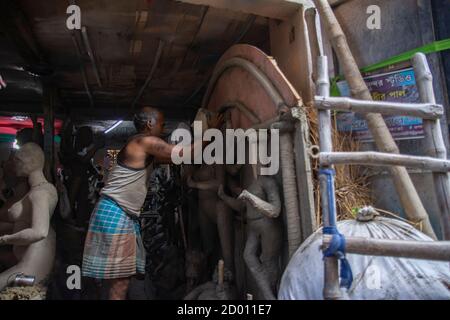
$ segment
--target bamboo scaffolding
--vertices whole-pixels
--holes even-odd
[[[359,165],[384,166],[391,166],[393,165],[430,170],[434,172],[446,172],[450,171],[450,161],[438,159],[430,157],[424,157],[405,155],[400,155],[387,153],[373,152],[321,152],[316,156],[318,156],[320,164],[327,166],[340,164]]]
[[[434,173],[433,177],[436,195],[441,215],[441,224],[442,226],[444,239],[449,240],[450,238],[450,179],[448,173]],[[436,102],[433,87],[433,77],[424,54],[419,53],[414,56],[412,61],[415,72],[417,85],[420,94],[421,102],[435,104]],[[427,154],[432,157],[447,160],[447,151],[444,142],[441,127],[440,120],[424,120],[425,141],[426,146],[428,146]]]
[[[342,111],[347,112],[353,112],[365,114],[370,113],[377,113],[385,115],[400,115],[416,117],[426,119],[435,120],[444,115],[444,111],[443,106],[433,103],[424,103],[420,104],[414,103],[398,103],[390,102],[368,101],[341,97],[337,98],[315,96],[315,105],[318,109]]]
[[[345,237],[346,241],[346,253],[355,254],[377,256],[386,256],[404,258],[445,261],[450,261],[450,241],[414,241],[392,240],[354,237]],[[329,235],[323,235],[323,246],[328,248],[333,237]]]
[[[348,45],[345,35],[334,14],[327,0],[313,0],[319,12],[322,21],[325,26],[331,42],[336,52],[339,61],[343,68],[344,74],[352,93],[352,96],[357,99],[371,101],[372,97],[368,88],[364,81],[354,58]],[[423,232],[436,240],[436,236],[431,225],[426,211],[423,205],[408,173],[405,167],[390,167],[390,172],[401,203],[409,220],[417,223],[421,222],[423,226]],[[383,152],[399,154],[399,150],[382,116],[378,113],[367,113],[365,117],[378,149]]]

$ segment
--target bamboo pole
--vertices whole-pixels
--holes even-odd
[[[324,260],[324,289],[323,291],[324,299],[333,300],[342,299],[339,282],[338,260],[334,257],[326,257]],[[336,224],[336,213],[334,212],[330,213],[330,205],[335,207],[335,203],[329,203],[328,201],[329,197],[326,195],[335,193],[333,182],[331,185],[332,190],[328,190],[327,176],[319,175],[320,185],[321,199],[322,215],[324,227],[329,227]],[[319,123],[320,145],[320,149],[325,152],[332,152],[332,137],[331,112],[328,110],[319,110]],[[330,89],[329,85],[328,64],[327,56],[319,56],[317,63],[317,76],[316,87],[318,94],[325,97],[329,96]],[[321,168],[326,170],[326,166]]]
[[[418,168],[430,170],[436,172],[446,172],[450,171],[450,161],[438,159],[430,157],[424,157],[374,152],[333,152],[329,153],[319,152],[318,157],[321,165],[329,166],[335,164],[365,165],[380,166],[387,166],[398,165],[414,168]]]
[[[352,96],[357,99],[366,100],[373,100],[368,88],[364,81],[354,58],[348,45],[345,35],[334,14],[327,0],[313,0],[319,12],[321,19],[325,26],[331,42],[337,54],[339,61],[343,68],[344,74],[351,90]],[[405,167],[393,167],[389,168],[399,198],[408,219],[415,223],[421,223],[423,227],[423,232],[436,240],[436,236],[429,221],[428,215]],[[376,113],[368,113],[365,117],[378,149],[383,152],[399,154],[399,150],[382,116]]]
[[[436,195],[441,215],[441,223],[444,239],[450,240],[450,179],[448,173],[434,173],[433,177]],[[434,104],[436,103],[433,87],[433,77],[424,54],[419,53],[414,56],[412,60],[416,76],[416,80],[422,102]],[[424,120],[425,143],[428,148],[427,153],[429,156],[447,160],[447,152],[443,138],[440,120]]]
[[[392,240],[354,237],[345,237],[346,243],[346,253],[375,256],[387,256],[403,258],[443,261],[450,261],[450,241],[414,241]],[[323,235],[323,246],[328,248],[333,237],[329,235]]]
[[[324,56],[323,52],[322,43],[320,36],[320,31],[317,27],[317,12],[315,8],[310,8],[305,11],[305,19],[307,24],[309,36],[310,43],[311,55],[314,62],[319,56]],[[317,63],[313,63],[312,74],[312,78],[315,82],[317,79]]]
[[[430,103],[398,103],[378,101],[373,101],[359,100],[341,97],[338,98],[315,96],[315,106],[319,109],[340,111],[362,113],[366,114],[369,113],[379,113],[385,115],[400,115],[416,117],[426,119],[434,120],[444,115],[444,110],[442,105]]]

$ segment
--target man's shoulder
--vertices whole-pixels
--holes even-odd
[[[162,139],[158,137],[145,135],[145,136],[134,137],[133,139],[130,139],[124,149],[125,149],[125,154],[139,150],[143,150],[147,153],[149,153],[153,154],[157,150],[161,149],[163,144],[167,143]]]
[[[129,143],[146,144],[150,144],[157,143],[163,141],[161,138],[155,136],[145,135],[135,135],[128,141],[128,145]]]

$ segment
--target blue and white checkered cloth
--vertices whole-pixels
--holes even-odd
[[[145,252],[140,233],[140,226],[138,221],[134,220],[113,200],[103,195],[99,200],[91,216],[89,227],[85,242],[82,267],[82,275],[88,277],[100,279],[113,279],[130,277],[138,273],[143,274],[145,271]]]

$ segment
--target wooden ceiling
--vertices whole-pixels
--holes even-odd
[[[0,11],[1,26],[0,41],[0,73],[9,86],[0,92],[0,111],[41,112],[43,87],[55,87],[57,94],[57,112],[83,117],[115,118],[129,111],[133,101],[146,80],[154,62],[160,39],[164,43],[160,60],[157,65],[152,80],[139,101],[140,104],[152,105],[162,108],[170,118],[190,118],[199,105],[206,82],[215,64],[225,50],[235,43],[246,43],[254,45],[267,52],[269,48],[268,18],[240,12],[167,0],[81,0],[73,1],[51,0],[42,1],[30,0],[2,0]],[[96,79],[94,66],[85,47],[81,45],[81,56],[79,56],[70,31],[66,28],[66,9],[73,2],[81,8],[81,23],[86,29],[95,59],[101,84]],[[91,106],[82,74],[83,64],[86,74],[88,87],[95,103]],[[82,44],[81,32],[77,32],[74,37]],[[33,73],[48,74],[52,75],[36,77]]]

